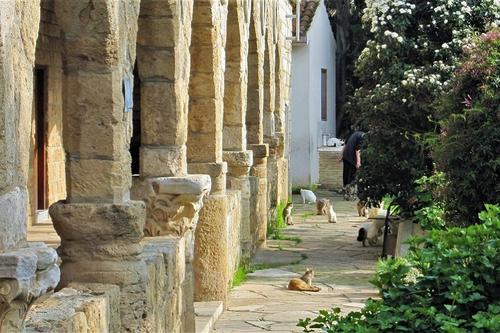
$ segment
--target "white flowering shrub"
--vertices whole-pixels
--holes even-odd
[[[435,0],[431,1],[409,0],[368,0],[363,19],[372,34],[357,63],[356,72],[363,85],[356,91],[353,101],[353,108],[357,119],[368,128],[368,146],[363,153],[363,167],[358,174],[358,189],[361,198],[379,202],[385,194],[397,196],[399,204],[408,212],[418,208],[415,193],[415,180],[431,173],[432,163],[428,149],[428,134],[436,130],[434,102],[450,88],[450,80],[463,49],[476,35],[500,24],[500,3],[496,0]]]

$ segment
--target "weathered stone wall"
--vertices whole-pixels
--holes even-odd
[[[56,19],[54,5],[54,1],[42,0],[40,4],[40,28],[36,45],[35,67],[44,68],[45,76],[45,114],[46,154],[47,204],[51,204],[66,197],[65,162],[65,156],[62,138],[63,138],[62,96],[63,84],[62,54],[61,31]],[[36,173],[34,168],[30,168],[30,182],[28,187],[30,191],[30,219],[32,223],[36,222],[35,218],[36,210]],[[34,114],[32,114],[30,162],[29,166],[33,166],[33,141],[35,132]]]
[[[120,316],[119,309],[120,297],[119,288],[114,285],[90,284],[72,284],[47,298],[42,301],[36,303],[28,314],[23,333],[50,332],[81,333],[86,332],[119,332],[120,328]]]

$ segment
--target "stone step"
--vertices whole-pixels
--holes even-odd
[[[223,303],[220,301],[213,301],[209,302],[195,302],[194,304],[196,320],[196,333],[207,333],[211,332],[213,328],[215,323],[224,310]]]

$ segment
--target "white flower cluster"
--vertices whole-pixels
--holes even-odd
[[[400,84],[405,87],[415,87],[428,86],[440,89],[443,84],[441,81],[441,74],[437,73],[431,73],[429,74],[424,71],[424,68],[415,68],[408,70],[403,73],[403,79]]]
[[[406,0],[366,0],[366,7],[364,10],[364,20],[369,23],[370,23],[371,27],[370,32],[376,32],[379,30],[380,26],[384,26],[395,18],[399,15],[404,15],[406,14],[411,15],[416,7],[416,5],[410,3]]]
[[[399,42],[403,42],[403,37],[399,35],[397,34],[399,33],[388,31],[390,30],[386,30],[384,33],[385,36],[389,36],[395,39]]]

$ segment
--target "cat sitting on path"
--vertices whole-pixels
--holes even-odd
[[[289,282],[288,286],[288,290],[301,291],[308,291],[317,292],[321,290],[319,287],[312,286],[312,280],[314,277],[314,272],[311,268],[306,268],[306,270],[303,276],[299,278],[292,278]]]

